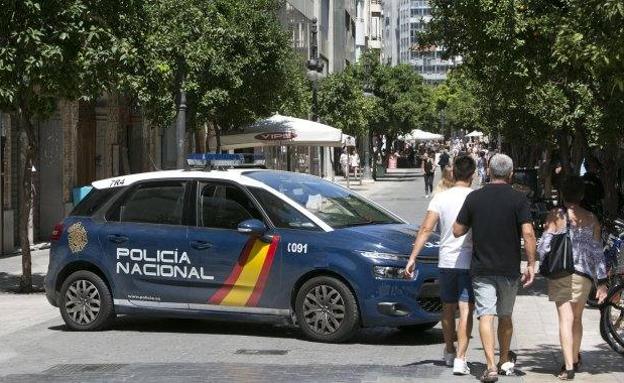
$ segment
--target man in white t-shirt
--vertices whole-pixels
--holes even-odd
[[[445,363],[448,367],[453,366],[453,373],[457,375],[466,375],[471,373],[466,361],[466,353],[472,328],[472,313],[474,302],[474,297],[471,278],[469,273],[472,254],[472,243],[471,232],[456,239],[452,231],[453,224],[467,196],[472,191],[471,186],[477,163],[468,155],[463,155],[455,158],[453,165],[454,186],[447,190],[436,194],[430,202],[427,213],[419,230],[405,271],[406,277],[413,278],[418,255],[438,223],[440,228],[439,266],[440,274],[440,294],[443,304],[442,326],[445,343],[443,355]],[[459,308],[459,323],[456,331],[455,320],[455,313]],[[458,345],[456,349],[454,342],[457,333]]]

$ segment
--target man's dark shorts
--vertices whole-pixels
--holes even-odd
[[[440,268],[440,296],[443,303],[474,302],[474,295],[471,277],[468,269]]]

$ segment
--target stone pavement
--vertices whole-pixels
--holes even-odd
[[[441,362],[442,338],[440,326],[423,334],[388,328],[362,330],[351,342],[344,344],[325,344],[306,341],[294,327],[197,320],[127,317],[118,318],[111,330],[91,333],[66,331],[57,308],[50,307],[42,294],[18,295],[10,293],[20,269],[20,257],[0,258],[0,382],[265,382],[473,382],[482,371],[484,358],[475,326],[469,353],[473,376],[455,377]],[[554,374],[560,364],[555,306],[546,300],[544,280],[540,280],[535,288],[520,291],[514,316],[515,334],[512,345],[519,355],[520,377],[501,377],[500,382],[556,382]],[[429,201],[423,197],[423,180],[417,173],[408,172],[407,177],[363,185],[354,185],[354,189],[378,202],[414,224],[421,221]],[[585,336],[583,346],[584,372],[576,376],[579,382],[624,382],[624,359],[608,349],[599,336],[597,310],[587,310],[585,318]],[[33,270],[38,276],[35,280],[41,282],[47,266],[47,251],[36,251],[33,257]]]

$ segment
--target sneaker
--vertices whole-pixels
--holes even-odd
[[[498,365],[499,372],[498,370],[499,375],[503,375],[510,376],[515,374],[515,365],[517,360],[517,356],[513,351],[509,351],[508,358],[510,360],[504,363]]]
[[[449,353],[445,350],[447,349],[445,347],[443,353],[443,358],[446,366],[451,367],[453,367],[456,354],[454,353]]]
[[[457,358],[454,359],[453,368],[453,374],[456,375],[469,375],[470,373],[470,369],[465,359]]]

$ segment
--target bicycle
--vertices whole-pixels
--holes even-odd
[[[614,271],[618,264],[618,255],[624,248],[624,221],[617,219],[605,224],[605,230],[603,230],[604,254],[608,277],[607,282],[607,288],[609,288],[616,283],[613,281],[620,276]],[[594,285],[591,290],[587,302],[588,306],[595,308],[601,308],[595,297],[596,295],[596,286]],[[624,264],[624,262],[619,262],[620,266]]]
[[[602,337],[613,350],[624,355],[624,229],[624,223],[618,220],[614,223],[619,232],[619,235],[610,235],[605,250],[605,257],[607,264],[609,290],[605,301],[601,306],[600,332]]]

